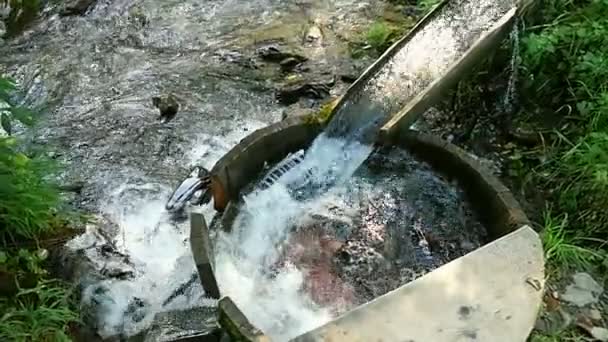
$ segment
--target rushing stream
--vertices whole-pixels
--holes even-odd
[[[30,136],[32,142],[48,146],[67,168],[62,178],[63,183],[84,182],[85,186],[81,194],[72,198],[78,207],[97,214],[101,223],[90,226],[87,234],[70,243],[71,247],[82,250],[98,272],[82,275],[84,306],[93,306],[96,329],[101,336],[134,335],[149,326],[158,311],[214,303],[201,299],[202,289],[197,285],[166,306],[162,305],[177,287],[189,280],[194,269],[187,239],[188,222],[174,222],[163,209],[172,189],[194,164],[209,167],[243,137],[252,131],[280,119],[283,111],[265,84],[241,81],[238,71],[226,78],[225,71],[235,66],[226,64],[225,54],[233,49],[254,52],[256,47],[241,43],[239,39],[267,24],[298,22],[307,23],[318,19],[340,21],[346,26],[350,17],[356,16],[367,3],[349,0],[323,1],[286,1],[266,0],[244,1],[100,0],[85,16],[59,17],[48,7],[42,19],[21,35],[0,45],[0,72],[13,77],[26,92],[23,103],[40,109],[46,115]],[[159,125],[157,109],[152,106],[151,97],[172,92],[179,99],[180,109],[176,119],[165,125]],[[205,207],[206,216],[210,221],[212,209]]]

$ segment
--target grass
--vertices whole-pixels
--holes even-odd
[[[2,127],[9,136],[0,138],[0,227],[7,227],[0,231],[0,243],[6,244],[13,243],[20,239],[35,239],[45,234],[52,233],[60,227],[57,214],[57,210],[60,204],[59,193],[55,186],[47,180],[49,175],[55,171],[55,165],[40,155],[29,156],[21,148],[19,141],[15,138],[10,136],[15,121],[30,127],[34,122],[34,113],[24,108],[16,106],[12,103],[11,94],[15,89],[14,83],[8,79],[0,78],[0,101],[5,104],[4,109],[0,109],[0,116],[2,120]]]
[[[536,16],[527,18],[526,26],[521,35],[521,45],[520,92],[522,103],[522,111],[516,115],[532,127],[549,132],[547,143],[541,148],[520,147],[519,151],[539,157],[525,162],[520,161],[521,173],[526,174],[535,189],[542,189],[547,208],[539,225],[543,228],[541,234],[550,276],[549,284],[556,284],[573,272],[584,271],[594,274],[598,282],[603,280],[608,259],[608,119],[608,29],[608,0],[543,0]],[[534,333],[529,340],[535,342],[566,341],[581,341],[588,340],[580,330],[573,328],[552,336]]]
[[[605,257],[606,237],[608,233],[608,173],[608,73],[608,51],[605,47],[608,42],[608,2],[600,0],[574,1],[546,0],[540,23],[528,27],[521,40],[522,75],[528,75],[524,80],[521,94],[528,94],[525,108],[531,112],[550,111],[560,122],[555,132],[555,143],[549,147],[547,162],[532,167],[540,186],[549,190],[549,200],[558,220],[544,220],[552,248],[549,255],[560,264],[579,263],[591,257],[598,258]]]
[[[548,285],[554,290],[560,291],[573,272],[588,272],[599,282],[605,282],[608,268],[608,163],[608,37],[608,0],[539,0],[537,11],[526,14],[520,34],[520,49],[518,57],[517,102],[513,112],[508,112],[495,102],[501,95],[495,84],[508,77],[509,56],[503,52],[512,50],[504,47],[478,66],[472,76],[461,82],[452,99],[442,105],[452,109],[455,114],[462,112],[465,117],[457,119],[465,122],[474,115],[494,124],[496,132],[490,132],[496,140],[494,146],[507,160],[505,182],[516,185],[513,191],[521,200],[540,231],[547,262]],[[553,337],[536,333],[528,341],[536,342],[588,340],[583,331],[574,327]],[[525,128],[542,135],[542,139],[532,143],[516,139],[510,133],[510,128]],[[467,144],[473,142],[472,138],[461,142]]]
[[[366,34],[366,41],[376,52],[380,54],[390,46],[390,42],[389,38],[395,34],[395,30],[390,27],[388,23],[383,21],[379,21],[372,24],[368,30]]]
[[[552,215],[550,210],[546,210],[543,229],[541,236],[545,253],[546,260],[551,264],[588,269],[599,262],[603,261],[604,255],[597,249],[589,248],[585,247],[586,243],[590,241],[585,238],[577,236],[568,231],[569,224],[567,214],[565,213],[557,217]],[[605,246],[605,242],[598,240],[590,240],[596,242],[600,242]]]
[[[351,56],[354,58],[359,58],[367,56],[377,58],[385,51],[410,28],[413,26],[413,21],[409,21],[402,17],[399,22],[392,22],[387,20],[381,19],[372,23],[368,29],[355,41],[351,43]]]
[[[374,58],[378,57],[415,25],[418,20],[438,4],[442,0],[420,0],[412,4],[412,1],[406,0],[392,0],[387,7],[383,16],[371,24],[363,34],[355,41],[351,43],[351,54],[353,58],[359,58],[367,56]],[[408,6],[411,10],[405,11]],[[409,16],[403,13],[410,12]]]
[[[0,116],[2,127],[7,135],[0,137],[0,341],[32,342],[37,341],[70,341],[68,327],[77,321],[78,315],[70,301],[71,291],[61,282],[50,279],[49,271],[45,268],[49,251],[38,247],[40,239],[51,238],[62,230],[72,214],[63,207],[58,189],[48,180],[55,170],[55,165],[38,154],[25,150],[19,140],[11,135],[16,124],[31,126],[34,122],[35,114],[27,109],[16,106],[12,99],[17,89],[13,81],[0,77]],[[24,242],[35,247],[30,249],[16,248]]]
[[[0,310],[3,314],[0,318],[0,340],[17,342],[24,341],[71,341],[70,337],[67,333],[70,324],[78,321],[78,316],[70,307],[71,294],[64,285],[55,281],[42,281],[36,287],[29,289],[22,289],[11,299],[6,298],[0,299]]]
[[[536,334],[530,337],[529,342],[588,342],[590,339],[584,338],[574,331],[567,331],[556,335],[546,335]]]
[[[545,213],[534,218],[542,233],[547,259],[553,268],[574,268],[589,269],[607,259],[608,214],[608,132],[608,48],[608,0],[540,0],[539,11],[526,17],[520,35],[518,94],[519,106],[514,113],[493,113],[498,126],[505,126],[514,122],[542,133],[543,137],[536,146],[528,146],[510,138],[499,137],[504,145],[516,145],[507,155],[510,162],[507,174],[529,187],[545,202],[538,208]],[[490,83],[507,68],[508,59],[497,52],[480,65],[470,78],[460,83],[454,94],[453,107],[460,111],[478,113],[496,111],[495,105],[482,100],[496,98],[486,90],[484,83]],[[484,109],[475,111],[476,106]]]

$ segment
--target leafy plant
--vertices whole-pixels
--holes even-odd
[[[551,212],[547,211],[545,214],[544,228],[541,236],[545,253],[546,259],[554,264],[583,267],[588,267],[594,264],[594,261],[603,260],[603,256],[601,252],[590,248],[582,247],[585,243],[585,239],[577,236],[570,231],[567,230],[568,226],[568,217],[566,214],[556,217],[552,216]]]
[[[373,57],[378,57],[394,43],[399,38],[408,30],[412,27],[414,22],[405,18],[403,18],[397,22],[391,22],[384,20],[380,20],[373,23],[362,36],[359,40],[351,44],[351,54],[353,58],[359,58],[366,55],[369,55]]]
[[[49,175],[55,171],[55,165],[41,156],[25,152],[15,137],[3,136],[0,140],[0,341],[69,341],[68,329],[70,324],[77,322],[78,316],[72,309],[71,292],[60,282],[45,279],[49,274],[43,266],[49,252],[43,249],[15,249],[20,243],[33,241],[37,243],[39,238],[49,237],[63,228],[71,214],[60,207],[61,203],[58,190],[48,181]],[[14,82],[0,77],[0,117],[2,126],[7,133],[12,133],[12,123],[16,120],[30,126],[35,119],[29,110],[14,105],[11,96],[16,89]]]
[[[30,158],[17,150],[15,138],[0,138],[0,228],[0,241],[15,241],[20,238],[34,239],[44,234],[49,233],[56,229],[56,208],[61,204],[58,190],[44,179],[51,171],[52,163],[38,158]]]
[[[60,203],[59,191],[46,179],[54,170],[53,163],[39,156],[32,158],[28,157],[20,148],[16,139],[12,137],[0,137],[0,241],[5,243],[23,238],[30,239],[35,239],[45,233],[49,233],[58,228],[56,211]],[[0,77],[0,101],[4,102],[4,106],[1,110],[3,126],[9,125],[14,119],[29,125],[33,123],[33,116],[28,110],[12,105],[10,94],[15,89],[14,82]]]
[[[12,132],[13,121],[18,121],[27,126],[31,126],[34,122],[34,117],[32,112],[26,108],[17,106],[12,103],[11,96],[11,92],[15,92],[16,88],[15,83],[9,79],[0,77],[0,123],[5,132],[10,136]]]
[[[48,256],[48,251],[42,249],[34,251],[30,251],[26,249],[19,249],[17,252],[12,254],[8,252],[0,251],[0,271],[11,272],[13,273],[26,272],[42,276],[47,275],[47,271],[43,268],[43,264]]]
[[[30,289],[23,289],[13,298],[0,298],[0,334],[0,340],[5,341],[33,342],[42,341],[71,341],[68,332],[70,324],[78,322],[78,314],[73,311],[70,304],[72,293],[62,283],[55,281],[43,281],[34,288]]]
[[[527,100],[528,106],[535,107],[540,111],[551,111],[561,116],[560,130],[555,133],[560,138],[550,152],[551,159],[539,167],[539,183],[550,189],[556,210],[569,217],[568,230],[582,232],[592,239],[604,238],[608,232],[608,214],[605,209],[608,205],[608,85],[608,48],[608,1],[602,0],[568,1],[545,0],[543,14],[543,24],[529,27],[521,41],[521,55],[523,74],[530,75],[524,81],[522,94],[528,94]]]
[[[366,41],[373,49],[379,53],[383,52],[388,47],[389,43],[389,39],[394,32],[385,22],[376,22],[371,25],[366,35]]]

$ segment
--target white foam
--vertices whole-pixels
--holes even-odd
[[[249,319],[275,341],[285,341],[328,322],[332,318],[331,309],[316,306],[301,289],[303,284],[303,271],[291,266],[280,269],[278,273],[274,269],[280,257],[281,246],[287,239],[291,230],[307,218],[310,213],[327,205],[327,197],[331,195],[331,189],[349,179],[359,166],[372,151],[371,147],[353,142],[349,143],[343,140],[328,138],[323,135],[317,138],[306,154],[302,162],[284,174],[268,188],[251,193],[244,198],[244,203],[236,219],[230,235],[221,234],[216,249],[216,275],[222,292],[231,297]],[[320,190],[316,193],[312,193],[299,200],[293,197],[292,190],[312,187]]]
[[[170,193],[168,189],[157,189],[149,191],[155,187],[150,184],[139,186],[122,186],[114,192],[102,207],[102,211],[119,226],[119,233],[114,242],[119,251],[127,255],[134,264],[136,271],[135,279],[123,280],[108,280],[92,285],[84,291],[84,303],[92,301],[92,291],[100,286],[108,290],[103,296],[104,300],[98,305],[99,315],[99,332],[102,337],[107,337],[122,333],[129,336],[137,333],[150,324],[156,313],[176,307],[183,309],[202,304],[213,305],[213,301],[202,299],[203,292],[199,288],[193,299],[173,302],[171,306],[163,307],[163,303],[177,287],[188,281],[195,269],[187,238],[189,234],[186,223],[178,225],[172,222],[164,209],[165,201]],[[147,304],[140,314],[144,316],[137,322],[132,321],[130,315],[125,314],[129,304],[135,296]],[[139,197],[135,203],[131,202],[133,196]]]
[[[188,282],[195,269],[189,243],[189,221],[178,223],[171,219],[164,207],[172,189],[165,185],[152,183],[142,183],[135,180],[146,178],[131,172],[120,181],[111,176],[104,176],[108,190],[100,209],[104,216],[118,226],[118,234],[113,241],[114,245],[134,263],[135,278],[126,280],[106,280],[92,284],[85,289],[83,295],[83,304],[96,305],[98,332],[103,338],[119,335],[132,336],[149,327],[157,313],[174,309],[186,309],[197,306],[214,306],[217,302],[204,297],[204,293],[198,281],[190,291],[190,297],[180,296],[164,307],[163,302],[181,285]],[[188,166],[201,165],[209,168],[247,133],[262,126],[260,122],[247,121],[243,123],[248,130],[237,129],[220,138],[202,134],[196,140],[185,159]],[[92,231],[69,245],[75,249],[84,249],[99,240]],[[136,315],[126,314],[129,304],[136,296],[147,304]],[[208,205],[194,210],[201,211],[209,223],[215,213],[212,206]],[[107,262],[101,255],[90,252],[94,264],[103,266]],[[107,291],[101,295],[93,292],[100,287]],[[136,322],[131,318],[140,315]]]

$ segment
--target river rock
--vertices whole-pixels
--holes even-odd
[[[286,47],[282,47],[278,44],[270,44],[258,48],[257,51],[258,56],[264,60],[271,62],[279,63],[289,58],[292,58],[300,63],[304,62],[308,60],[305,56],[293,51],[289,51]]]
[[[179,104],[176,97],[172,94],[167,94],[169,95],[158,96],[152,97],[152,102],[153,106],[159,109],[160,114],[159,118],[162,123],[166,123],[172,120],[176,115],[179,109]]]
[[[248,69],[258,69],[259,67],[258,63],[253,58],[246,56],[242,53],[238,51],[220,51],[215,53],[215,56],[222,62],[234,64],[241,67]]]
[[[280,103],[290,105],[297,102],[301,98],[324,99],[330,96],[330,90],[335,84],[335,77],[332,75],[322,75],[317,78],[313,75],[307,75],[305,76],[298,76],[278,86],[276,96]]]
[[[65,3],[60,13],[61,16],[83,15],[91,8],[96,4],[97,0],[69,0],[65,2]]]
[[[134,23],[141,27],[145,27],[149,24],[149,20],[142,7],[138,5],[134,5],[129,11],[129,20]]]
[[[317,46],[322,45],[323,41],[323,34],[321,29],[318,25],[314,24],[316,25],[311,26],[306,34],[305,38],[305,42],[309,45],[313,45]]]
[[[301,62],[301,61],[293,57],[289,57],[280,62],[280,66],[282,71],[284,72],[288,72],[294,70]]]
[[[154,320],[150,329],[145,335],[144,342],[174,341],[220,341],[221,331],[218,329],[216,309],[211,307],[199,307],[185,310],[162,312],[155,315]]]
[[[573,283],[568,286],[565,292],[562,296],[563,300],[580,307],[598,302],[600,297],[604,290],[602,286],[595,281],[588,273],[580,272],[573,275]]]
[[[281,120],[284,120],[290,117],[301,116],[311,115],[317,112],[317,110],[313,108],[311,108],[303,107],[298,104],[294,104],[294,105],[287,108],[282,112],[282,116]]]
[[[335,68],[336,74],[342,82],[348,83],[352,83],[358,79],[359,77],[365,70],[365,69],[374,61],[368,58],[356,59],[348,58],[344,58],[337,62]]]

